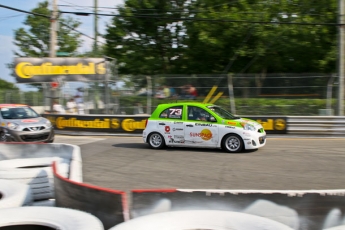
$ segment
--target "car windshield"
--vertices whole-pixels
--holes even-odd
[[[1,116],[5,119],[21,119],[36,118],[41,116],[38,114],[32,109],[28,107],[17,107],[13,108],[3,108],[0,110]]]
[[[206,108],[208,108],[219,116],[224,119],[229,119],[227,120],[234,119],[239,119],[241,118],[234,115],[226,110],[218,106],[209,106]]]

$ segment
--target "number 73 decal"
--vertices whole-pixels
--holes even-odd
[[[170,115],[181,115],[182,113],[182,109],[170,109]]]

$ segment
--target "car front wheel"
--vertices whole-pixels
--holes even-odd
[[[6,135],[4,131],[0,131],[0,142],[7,142],[7,139]]]
[[[229,134],[225,136],[222,141],[222,148],[226,151],[232,153],[236,153],[242,151],[244,144],[243,146],[243,141],[241,137],[235,134]]]
[[[160,149],[165,147],[165,142],[163,136],[161,134],[154,132],[156,133],[151,133],[149,136],[148,140],[148,144],[149,144],[151,148],[156,149]]]

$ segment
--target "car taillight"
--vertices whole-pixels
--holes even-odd
[[[146,119],[145,125],[145,129],[146,128],[148,121],[148,119]]]

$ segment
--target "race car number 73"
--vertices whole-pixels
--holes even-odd
[[[181,115],[182,113],[182,109],[170,109],[170,115]]]

